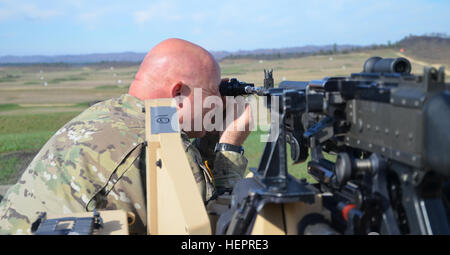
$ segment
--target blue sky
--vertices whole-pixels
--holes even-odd
[[[385,43],[389,40],[394,42],[409,34],[421,34],[435,32],[450,34],[450,1],[427,0],[367,1],[345,0],[339,1],[303,0],[201,1],[165,0],[129,1],[65,0],[32,1],[24,0],[0,0],[0,55],[51,55],[120,52],[126,51],[145,52],[164,39],[172,37],[182,38],[198,44],[209,50],[228,50],[228,51],[300,46],[311,44],[319,45],[336,43],[341,44],[362,44]]]

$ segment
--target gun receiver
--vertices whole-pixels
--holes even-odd
[[[321,80],[305,82],[282,81],[277,89],[266,85],[274,78],[265,71],[264,87],[246,86],[246,83],[234,81],[241,89],[232,95],[256,94],[269,97],[267,108],[274,102],[279,104],[279,112],[272,114],[272,118],[279,118],[279,126],[271,126],[270,136],[276,137],[275,141],[266,143],[258,168],[254,171],[254,184],[247,186],[249,196],[240,203],[228,228],[228,233],[239,234],[249,233],[253,223],[250,219],[267,203],[286,203],[297,200],[312,203],[314,193],[324,194],[323,205],[333,214],[328,224],[341,234],[366,234],[370,232],[385,234],[449,234],[450,209],[448,205],[450,168],[450,157],[446,156],[450,149],[450,92],[444,80],[444,69],[425,68],[422,76],[410,74],[411,65],[406,58],[388,59],[374,57],[367,60],[361,73],[354,73],[347,77],[328,77]],[[287,173],[286,142],[291,145],[291,157],[295,163],[304,162],[311,153],[307,171],[317,180],[317,184],[300,183]],[[323,151],[337,155],[337,162],[330,162],[324,158]],[[245,185],[237,185],[237,192],[242,193]],[[244,216],[239,212],[245,212],[250,212]]]
[[[252,87],[254,87],[254,84],[249,83],[241,82],[234,78],[233,78],[229,80],[222,80],[222,81],[219,86],[219,91],[222,96],[235,96],[248,94],[248,90]]]

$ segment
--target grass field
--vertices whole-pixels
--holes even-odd
[[[59,128],[81,112],[83,108],[77,111],[63,112],[35,113],[37,114],[27,113],[12,115],[8,114],[0,115],[0,184],[11,184],[15,182],[18,176],[17,172],[23,169],[30,162],[34,155]]]
[[[138,69],[138,65],[125,67],[104,66],[72,67],[39,66],[23,67],[0,67],[0,184],[12,183],[16,181],[18,171],[26,166],[33,156],[60,127],[88,107],[88,102],[98,101],[108,99],[127,92],[128,87]],[[365,52],[324,56],[315,56],[293,59],[263,61],[244,59],[225,60],[220,63],[223,77],[232,77],[261,86],[264,78],[263,69],[273,68],[276,85],[283,80],[311,80],[336,75],[348,75],[353,72],[361,72],[364,61],[371,56],[392,57],[397,57],[398,53],[389,49]],[[261,132],[253,132],[245,143],[246,155],[249,160],[248,167],[257,167],[264,144],[260,140]],[[311,180],[306,173],[305,164],[299,164],[290,168],[290,173],[299,178],[307,178]],[[422,74],[423,64],[440,64],[438,63],[428,63],[413,59],[413,72]],[[328,156],[331,161],[335,156]]]

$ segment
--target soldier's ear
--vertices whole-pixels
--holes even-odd
[[[179,96],[181,96],[181,92],[184,86],[183,82],[180,81],[172,85],[170,93],[171,93],[171,97],[173,98]]]

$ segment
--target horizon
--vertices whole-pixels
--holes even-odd
[[[398,41],[410,34],[424,34],[432,32],[450,34],[450,17],[447,13],[450,8],[450,3],[443,0],[406,0],[394,1],[382,0],[361,3],[355,0],[327,1],[304,1],[282,0],[274,4],[270,0],[240,2],[236,0],[216,3],[196,0],[187,2],[179,0],[157,1],[137,1],[130,4],[117,1],[109,2],[106,6],[102,1],[72,0],[58,1],[54,0],[36,1],[25,0],[18,3],[12,0],[0,0],[0,56],[48,56],[102,54],[129,52],[147,52],[155,45],[165,39],[174,37],[188,40],[214,52],[224,51],[231,52],[261,49],[275,49],[307,46],[311,45],[318,46],[335,44],[342,45],[348,44],[365,46]]]
[[[38,56],[47,57],[70,56],[92,55],[117,54],[129,53],[136,54],[144,54],[148,53],[144,51],[139,52],[135,51],[131,51],[125,50],[126,51],[114,52],[92,52],[77,54],[67,53],[63,54],[51,55],[40,54],[32,55],[0,55],[0,59],[2,57],[29,57]],[[246,51],[271,50],[288,49],[292,48],[315,47],[320,47],[333,46],[333,43],[327,43],[329,44],[313,45],[315,44],[302,45],[282,47],[278,48],[272,47],[265,48],[243,49],[239,49],[234,51],[220,50],[213,50],[205,49],[211,52],[219,52],[236,53],[241,51],[245,52]],[[335,44],[338,46],[346,46],[365,47],[369,47],[376,44],[367,45],[345,44]]]
[[[16,57],[20,58],[25,57],[54,57],[77,56],[99,55],[122,54],[147,54],[147,52],[128,51],[114,52],[102,52],[104,53],[97,52],[93,52],[78,54],[73,54],[69,53],[54,55],[46,55],[42,54],[32,55],[0,55],[0,58],[11,57]],[[311,47],[325,48],[326,47],[334,46],[334,43],[327,43],[329,44],[316,45],[312,44],[304,45],[290,46],[278,48],[271,47],[267,48],[243,49],[239,49],[235,51],[219,50],[212,51],[205,49],[213,53],[226,53],[231,54],[243,52],[254,52],[264,50],[276,50],[291,49]],[[431,37],[446,38],[450,39],[450,36],[444,33],[432,33],[434,32],[420,35],[411,34],[403,36],[400,40],[392,42],[392,46],[404,39],[411,37]],[[369,48],[373,46],[386,46],[389,44],[383,43],[374,43],[367,45],[345,44],[336,44],[337,47],[346,47],[365,48]],[[299,53],[303,51],[299,51]]]

